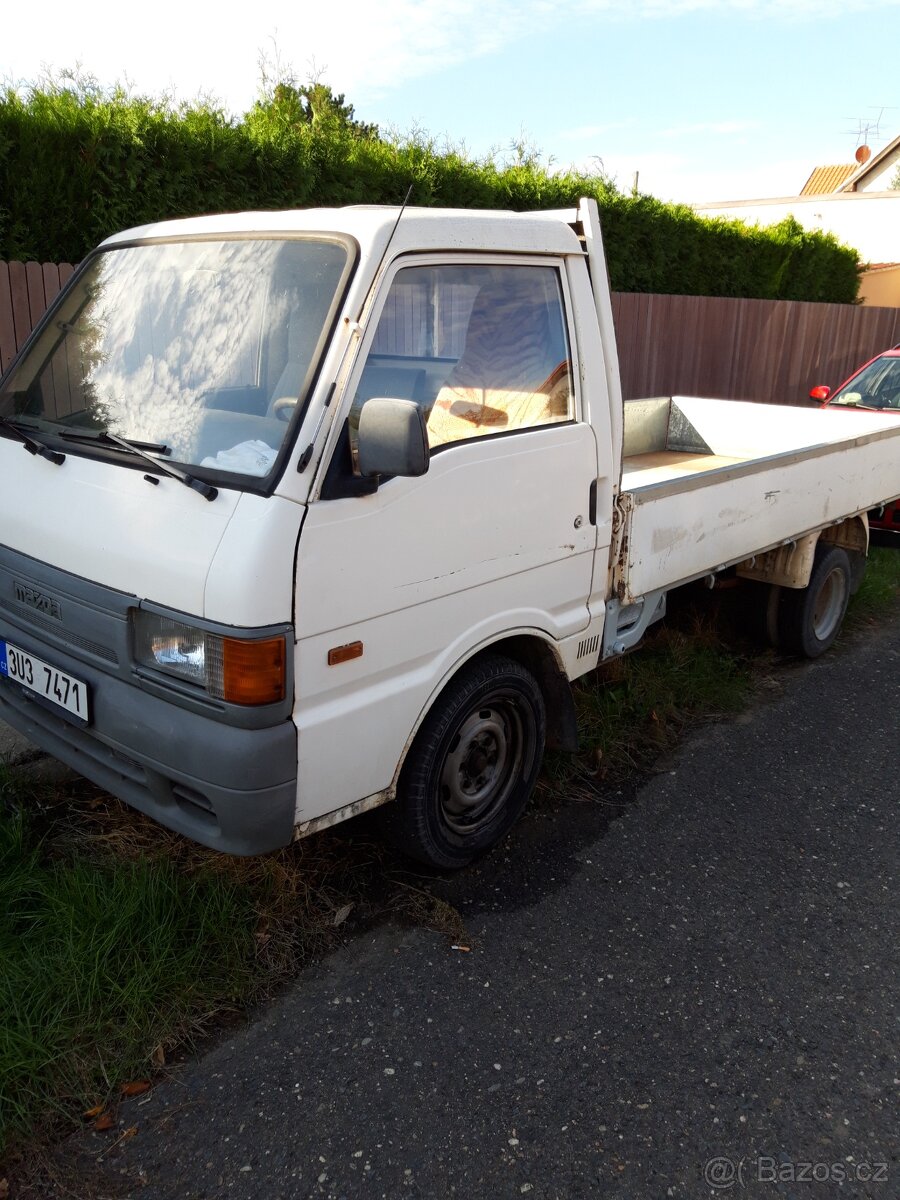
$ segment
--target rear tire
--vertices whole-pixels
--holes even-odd
[[[438,869],[459,869],[500,841],[521,813],[535,786],[542,759],[545,740],[546,718],[542,693],[534,677],[519,662],[501,655],[488,655],[463,668],[439,696],[417,734],[401,772],[396,804],[384,809],[391,839],[407,854]]]
[[[778,639],[781,650],[811,659],[817,658],[831,646],[839,633],[851,594],[852,574],[849,557],[844,548],[821,542],[816,551],[812,573],[807,587],[802,589],[780,588],[778,615]]]

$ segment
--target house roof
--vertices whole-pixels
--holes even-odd
[[[832,193],[838,190],[858,169],[855,163],[815,167],[800,191],[799,195],[814,195]]]

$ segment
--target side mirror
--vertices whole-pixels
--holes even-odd
[[[411,477],[421,476],[427,472],[430,459],[426,423],[422,409],[414,401],[394,398],[371,398],[362,406],[359,418],[357,455],[360,474],[366,476],[389,475]]]
[[[820,385],[819,386],[813,387],[809,393],[809,397],[813,400],[820,402],[823,402],[827,400],[831,394],[830,386]]]

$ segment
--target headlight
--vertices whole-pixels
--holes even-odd
[[[207,665],[216,657],[209,642],[222,642],[219,638],[171,618],[138,610],[134,612],[135,656],[139,662],[204,687],[214,695],[218,694],[215,685],[218,681],[208,678]],[[217,656],[221,662],[221,653]]]
[[[233,703],[251,705],[277,703],[285,697],[285,640],[283,636],[255,640],[233,638],[211,633],[175,619],[135,608],[132,612],[135,659],[142,665],[201,687],[212,697]]]

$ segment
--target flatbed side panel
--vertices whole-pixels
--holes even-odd
[[[660,588],[672,587],[868,509],[900,494],[900,425],[841,443],[773,456],[763,461],[638,489],[630,493],[632,505],[625,576],[626,596],[638,597]]]

